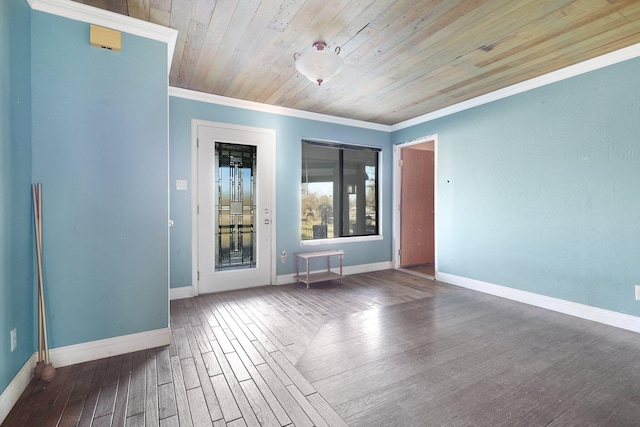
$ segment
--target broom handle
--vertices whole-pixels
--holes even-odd
[[[38,183],[38,198],[39,202],[38,205],[39,233],[40,246],[39,269],[40,291],[42,299],[42,312],[43,334],[44,347],[45,359],[45,364],[49,364],[49,353],[47,333],[46,316],[44,293],[44,287],[42,273],[42,187],[40,183]]]
[[[40,276],[38,276],[38,361],[43,361],[43,348],[42,313],[42,305],[40,293]],[[36,252],[38,259],[40,256],[40,234],[39,229],[40,227],[38,219],[38,200],[36,192],[36,186],[35,183],[32,187],[32,193],[33,203],[36,244]]]
[[[42,190],[41,185],[39,182],[36,186],[36,196],[38,201],[37,208],[37,217],[36,238],[38,261],[38,275],[40,307],[42,314],[42,332],[44,347],[45,364],[49,364],[49,358],[48,343],[46,321],[46,313],[44,297],[42,263]]]

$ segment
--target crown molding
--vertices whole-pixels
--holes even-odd
[[[67,18],[78,21],[101,26],[138,36],[162,42],[167,44],[167,74],[170,70],[178,34],[177,30],[149,22],[112,12],[69,0],[27,0],[31,9]]]
[[[169,96],[172,96],[207,103],[239,108],[249,110],[269,113],[330,123],[374,130],[379,131],[390,132],[391,126],[328,115],[266,104],[221,96],[180,88],[169,86]]]
[[[478,106],[531,90],[573,77],[621,62],[639,57],[640,55],[640,44],[636,44],[631,46],[555,71],[481,96],[423,115],[390,126],[391,131],[401,130],[406,128],[424,123]]]

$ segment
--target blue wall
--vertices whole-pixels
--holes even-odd
[[[638,224],[640,207],[640,59],[634,59],[450,116],[392,133],[393,144],[438,133],[438,253],[439,271],[629,314],[640,316],[640,302],[634,301],[634,285],[640,284],[640,228]]]
[[[33,180],[43,184],[44,271],[51,348],[168,327],[168,101],[166,44],[123,33],[122,52],[114,52],[89,46],[89,24],[34,11],[32,15],[32,58]]]
[[[276,133],[276,246],[278,253],[285,248],[289,255],[285,263],[277,262],[277,274],[281,275],[295,272],[295,262],[292,253],[300,250],[300,222],[301,138],[325,139],[382,147],[384,176],[380,186],[382,190],[382,232],[384,240],[364,242],[340,243],[335,246],[314,246],[314,249],[335,248],[345,249],[344,262],[345,266],[391,261],[391,169],[392,155],[389,132],[360,128],[212,104],[171,96],[170,100],[171,216],[174,222],[171,232],[171,287],[191,286],[191,191],[175,191],[175,179],[191,180],[191,120],[195,119],[274,129]]]
[[[34,351],[35,323],[35,292],[32,249],[33,245],[31,195],[30,197],[31,167],[30,23],[30,10],[25,0],[1,0],[0,5],[0,217],[0,394],[4,390]],[[13,327],[17,329],[18,340],[17,347],[12,353],[10,347],[10,331]]]

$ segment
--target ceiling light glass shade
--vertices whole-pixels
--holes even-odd
[[[339,55],[341,48],[337,47],[334,52],[327,51],[325,42],[314,42],[312,47],[304,50],[299,54],[294,55],[295,66],[297,70],[311,81],[320,85],[325,82],[327,82],[337,74],[341,69],[343,65],[343,60]]]

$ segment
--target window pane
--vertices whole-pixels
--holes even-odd
[[[345,204],[349,208],[344,212],[345,222],[344,236],[355,236],[373,234],[377,234],[377,208],[376,174],[378,153],[373,151],[354,149],[343,149],[343,165],[344,170],[343,177],[343,190],[346,199]]]
[[[355,236],[372,235],[378,234],[377,193],[378,149],[350,148],[342,144],[337,144],[303,141],[302,145],[301,228],[302,240]]]
[[[302,144],[302,183],[301,206],[302,240],[337,237],[334,231],[334,204],[334,189],[339,180],[339,150],[331,148],[317,146],[309,144]]]
[[[367,175],[367,180],[365,181],[366,191],[366,234],[378,234],[377,207],[377,166],[368,166],[364,168]]]

